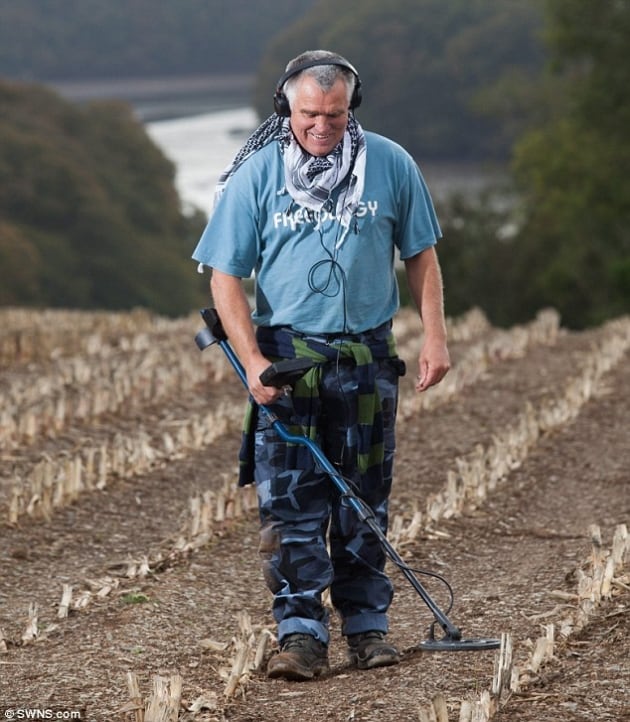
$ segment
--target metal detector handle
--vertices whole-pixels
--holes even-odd
[[[282,388],[286,386],[293,387],[296,382],[308,371],[318,364],[317,362],[309,358],[302,357],[296,358],[284,359],[273,363],[262,372],[259,377],[264,386],[272,386],[276,388]]]
[[[306,372],[315,366],[317,362],[309,358],[301,357],[281,360],[273,363],[262,372],[259,377],[263,385],[281,388],[294,385]],[[199,349],[202,350],[215,343],[222,345],[228,341],[228,337],[223,327],[216,309],[212,308],[204,308],[200,312],[202,318],[205,323],[206,328],[202,329],[195,337],[195,341]]]

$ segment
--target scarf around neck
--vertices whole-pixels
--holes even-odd
[[[289,119],[273,114],[254,131],[219,178],[215,191],[214,208],[218,203],[231,177],[248,158],[271,142],[277,141],[283,156],[285,185],[281,192],[286,191],[295,203],[314,212],[318,229],[326,212],[338,220],[344,230],[337,243],[338,248],[342,243],[350,227],[351,221],[358,208],[364,188],[366,156],[366,144],[363,130],[354,115],[350,114],[343,139],[327,156],[312,156],[299,145],[290,127]],[[336,203],[332,199],[333,192],[341,187],[347,181],[345,189],[338,195]]]

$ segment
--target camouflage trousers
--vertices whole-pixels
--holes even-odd
[[[308,633],[327,644],[329,640],[329,615],[322,601],[322,593],[330,587],[331,602],[341,618],[343,634],[350,635],[372,630],[388,631],[387,611],[393,598],[393,586],[384,571],[385,553],[375,536],[343,500],[330,477],[320,470],[306,447],[283,442],[260,414],[255,433],[255,479],[258,496],[261,525],[259,549],[266,583],[274,596],[273,611],[278,627],[278,639],[293,633]],[[376,363],[376,385],[382,406],[384,454],[383,463],[365,473],[359,473],[356,465],[357,401],[357,384],[352,364],[326,364],[322,370],[319,392],[318,416],[311,425],[317,428],[317,443],[328,459],[354,490],[373,511],[380,528],[385,532],[388,524],[388,499],[391,492],[400,363],[395,359],[378,359]],[[270,408],[286,426],[292,422],[292,399],[284,396]]]

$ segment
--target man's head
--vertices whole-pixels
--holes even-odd
[[[349,111],[361,103],[360,80],[356,71],[342,56],[323,50],[302,53],[288,64],[285,73],[279,81],[274,99],[275,112],[290,117],[291,128],[299,143],[311,155],[320,156],[329,154],[343,137],[347,124]]]

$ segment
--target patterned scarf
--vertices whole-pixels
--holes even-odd
[[[214,202],[214,208],[220,199],[228,182],[241,165],[252,155],[272,141],[277,140],[282,143],[290,132],[288,121],[275,113],[268,118],[252,133],[220,176],[215,189]]]
[[[215,190],[214,203],[215,208],[231,177],[248,158],[272,141],[278,141],[283,157],[285,176],[285,188],[295,203],[314,212],[318,228],[326,211],[338,219],[344,231],[336,245],[341,245],[350,227],[351,221],[358,207],[364,187],[366,156],[366,145],[364,133],[354,115],[350,114],[343,139],[329,155],[319,157],[308,154],[298,143],[290,128],[289,119],[273,114],[255,130],[220,177]],[[331,197],[334,190],[340,187],[347,178],[348,182],[347,188],[339,196],[335,208]]]

